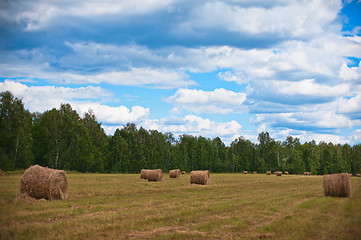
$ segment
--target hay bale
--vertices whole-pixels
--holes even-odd
[[[243,174],[247,174],[248,172],[247,171],[243,171]]]
[[[172,178],[179,178],[181,173],[180,169],[173,169],[175,170],[170,170],[169,173],[169,177]]]
[[[361,177],[361,173],[360,175],[358,172],[357,177]]]
[[[312,174],[309,172],[304,172],[304,175],[309,176]]]
[[[210,171],[208,170],[204,170],[206,171],[191,171],[191,175],[190,182],[192,185],[193,183],[196,184],[208,185],[210,182]]]
[[[285,175],[289,175],[289,172],[287,171],[284,172]]]
[[[267,175],[271,175],[271,171],[267,171],[266,173]]]
[[[323,178],[324,195],[326,196],[337,197],[350,197],[351,193],[350,186],[350,180],[348,174],[342,173],[344,174],[336,174],[324,175]]]
[[[146,169],[142,169],[140,175],[140,179],[148,179],[148,175],[150,170]]]
[[[186,174],[185,170],[184,172],[183,170],[181,174]]]
[[[252,174],[257,174],[257,172],[255,171],[253,171]]]
[[[52,169],[44,167],[38,165],[34,165],[27,169],[24,173],[21,179],[21,184],[20,189],[21,193],[25,193],[34,198],[39,199],[43,198],[48,200],[63,199],[67,198],[68,192],[68,183],[65,171]]]
[[[277,171],[276,174],[276,176],[282,176],[282,171]]]
[[[157,169],[155,170],[148,170],[148,181],[155,181],[160,182],[158,181],[163,181],[163,173],[162,169]]]
[[[1,169],[0,170],[0,176],[3,176],[4,175],[4,171]]]

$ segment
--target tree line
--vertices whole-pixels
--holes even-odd
[[[95,114],[90,110],[82,117],[68,104],[62,104],[59,109],[54,108],[42,113],[32,113],[25,109],[22,100],[13,96],[9,91],[1,93],[0,110],[0,169],[7,171],[27,168],[34,164],[58,169],[71,170],[82,172],[118,173],[137,173],[144,168],[160,168],[164,171],[177,168],[187,171],[204,169],[208,169],[212,172],[230,172],[255,171],[262,173],[266,171],[288,171],[292,174],[302,174],[305,170],[315,174],[325,174],[347,172],[354,174],[361,173],[361,145],[336,144],[311,141],[302,144],[298,138],[288,137],[283,142],[272,139],[268,132],[263,132],[258,135],[258,143],[254,143],[242,137],[237,138],[227,147],[218,136],[214,139],[184,134],[176,138],[172,133],[162,133],[156,130],[147,130],[142,127],[138,128],[135,124],[129,123],[122,128],[116,130],[112,136],[107,135],[99,122],[97,122]]]

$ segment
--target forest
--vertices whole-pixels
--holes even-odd
[[[229,146],[225,145],[219,137],[211,139],[200,136],[185,135],[175,136],[171,133],[163,133],[156,130],[147,130],[132,123],[128,123],[122,128],[115,131],[114,135],[107,135],[91,109],[82,117],[68,104],[62,104],[59,109],[54,108],[42,113],[32,113],[25,109],[22,100],[16,97],[9,91],[0,93],[0,169],[7,171],[25,169],[34,164],[53,168],[83,172],[114,173],[139,173],[142,168],[160,168],[164,171],[177,168],[186,171],[208,169],[212,172],[225,172],[229,173],[247,171],[256,171],[261,174],[267,171],[288,171],[292,174],[302,174],[305,170],[317,175],[346,172],[354,174],[361,173],[361,143],[354,146],[312,141],[301,143],[299,139],[289,136],[283,141],[274,140],[267,131],[258,134],[258,143],[254,143],[242,137],[235,139]]]

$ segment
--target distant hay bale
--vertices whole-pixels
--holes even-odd
[[[162,169],[157,169],[155,170],[148,170],[148,181],[155,181],[160,182],[158,181],[163,181],[163,173]]]
[[[361,177],[361,173],[360,175],[358,172],[357,177]]]
[[[184,171],[182,171],[181,174],[186,174],[186,172]]]
[[[148,179],[148,175],[150,170],[146,169],[142,169],[140,175],[140,179]]]
[[[243,174],[247,174],[248,172],[247,171],[243,171]]]
[[[257,174],[257,172],[255,171],[253,171],[252,174]]]
[[[173,169],[175,170],[170,170],[169,173],[169,177],[172,178],[179,178],[181,173],[180,169]]]
[[[208,185],[210,182],[210,171],[208,170],[204,170],[206,171],[191,171],[191,175],[190,182],[192,185],[193,183],[196,184]]]
[[[276,174],[276,176],[282,176],[282,171],[277,171]]]
[[[1,169],[0,170],[0,176],[3,176],[4,175],[4,171]]]
[[[289,175],[289,172],[287,171],[284,172],[285,175]]]
[[[20,189],[21,193],[24,193],[36,199],[42,199],[42,198],[50,200],[61,199],[67,198],[68,192],[68,183],[65,171],[52,169],[44,167],[38,165],[34,165],[27,169],[24,173],[21,179],[21,184]]]
[[[348,174],[342,173],[344,174],[336,174],[324,175],[323,178],[324,195],[326,196],[337,197],[350,197],[351,193],[350,186],[350,180]]]
[[[309,176],[312,174],[309,172],[304,172],[304,175]]]
[[[267,175],[271,175],[271,171],[267,171],[266,173]]]

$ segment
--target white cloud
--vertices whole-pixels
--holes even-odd
[[[171,132],[177,135],[188,134],[198,136],[215,137],[219,137],[228,144],[241,134],[242,127],[237,121],[219,122],[213,121],[209,119],[205,119],[194,115],[187,115],[183,117],[164,118],[160,120],[154,119],[149,119],[141,125],[147,129],[154,129],[158,130],[162,132]]]
[[[144,108],[140,106],[134,106],[130,109],[124,106],[112,107],[100,103],[113,95],[113,94],[99,87],[95,87],[91,86],[78,88],[47,86],[32,86],[30,87],[24,84],[9,80],[6,80],[2,83],[0,83],[0,91],[11,91],[17,98],[22,98],[25,108],[29,109],[32,112],[43,112],[55,108],[59,108],[62,103],[69,103],[79,114],[81,116],[90,109],[92,109],[98,120],[104,124],[125,124],[129,122],[139,123],[148,117],[150,113],[149,108]]]
[[[62,80],[61,82],[66,83],[90,83],[94,84],[107,83],[117,85],[147,87],[165,89],[170,89],[174,88],[187,86],[196,84],[195,82],[189,79],[188,75],[181,71],[177,71],[164,69],[140,68],[132,68],[127,71],[113,71],[101,73],[91,74],[86,75],[74,73],[62,73],[58,74],[58,78]]]
[[[58,24],[62,22],[59,18],[77,17],[86,18],[92,18],[100,16],[118,15],[121,16],[138,15],[150,13],[158,10],[168,8],[166,7],[174,1],[172,0],[141,0],[125,1],[107,0],[99,2],[94,0],[88,1],[80,0],[82,1],[47,1],[35,0],[31,2],[27,1],[15,3],[20,6],[7,5],[13,9],[13,15],[2,15],[8,21],[15,21],[19,23],[25,23],[26,27],[25,30],[32,31],[41,30],[52,25],[58,19]]]
[[[270,8],[252,7],[243,7],[219,1],[208,2],[203,6],[194,10],[193,15],[193,19],[186,22],[181,25],[183,31],[185,26],[189,29],[199,30],[217,28],[225,28],[229,31],[251,34],[275,34],[282,37],[298,37],[307,38],[324,33],[325,29],[331,28],[331,23],[333,25],[342,6],[341,1],[288,1]]]
[[[223,114],[235,113],[239,113],[245,110],[245,106],[243,104],[246,99],[246,93],[238,93],[220,88],[222,89],[216,89],[213,91],[207,91],[192,89],[194,90],[186,89],[180,89],[172,96],[166,99],[166,101],[171,103],[175,106],[172,111],[178,113],[184,111],[188,111],[196,113]]]

